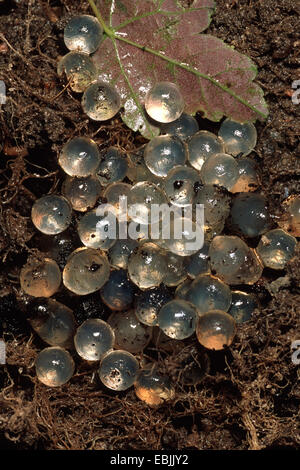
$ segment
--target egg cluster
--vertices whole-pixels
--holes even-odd
[[[76,245],[60,271],[54,246],[50,257],[29,259],[20,274],[21,289],[30,297],[28,318],[33,329],[49,346],[39,353],[36,360],[36,372],[40,381],[49,386],[61,386],[72,377],[75,367],[73,358],[75,353],[84,360],[97,364],[99,378],[106,387],[118,391],[125,390],[134,385],[137,396],[153,407],[174,397],[174,388],[167,377],[161,376],[155,365],[147,364],[141,369],[138,360],[152,340],[157,347],[165,341],[185,340],[195,334],[200,344],[207,349],[220,350],[232,343],[238,323],[247,322],[258,305],[255,294],[242,290],[244,285],[254,285],[260,278],[265,267],[281,271],[293,256],[300,230],[298,197],[286,201],[284,215],[275,229],[264,196],[257,191],[260,183],[255,160],[247,156],[255,148],[257,131],[252,123],[239,123],[227,118],[222,122],[218,135],[199,129],[197,120],[184,112],[184,103],[178,86],[168,82],[159,82],[148,92],[145,102],[146,113],[160,125],[161,134],[136,151],[126,154],[117,147],[109,147],[101,151],[92,139],[82,136],[74,137],[63,146],[57,160],[66,175],[62,185],[62,193],[43,196],[32,205],[32,221],[38,231],[52,238],[68,229],[77,232],[81,246]],[[96,80],[97,73],[89,55],[100,46],[102,30],[95,18],[85,15],[71,19],[65,30],[65,44],[72,51],[59,61],[58,73],[65,72],[74,92],[83,92],[83,108],[91,119],[104,120],[111,118],[120,109],[120,97],[111,87]],[[52,298],[62,288],[66,296],[84,296],[97,292],[100,302],[108,307],[110,314],[107,319],[89,318],[78,326],[71,309]],[[204,207],[203,227],[199,225],[194,215],[172,218],[169,236],[164,236],[165,222],[162,213],[153,213],[153,206],[162,204],[181,210],[201,203]],[[121,205],[127,200],[127,220],[135,224],[135,236],[122,237],[113,227],[113,219],[122,217]],[[205,233],[203,247],[190,249],[191,235],[201,230]],[[190,225],[184,227],[179,238],[174,235],[175,223],[185,219]],[[104,212],[98,210],[107,202],[113,210]]]

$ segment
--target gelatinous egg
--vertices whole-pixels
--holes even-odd
[[[108,321],[115,333],[115,347],[123,349],[132,353],[136,353],[141,351],[146,348],[150,341],[152,336],[152,330],[151,326],[148,326],[139,322],[135,314],[134,309],[126,312],[115,312],[110,315]]]
[[[173,253],[168,252],[167,256],[167,269],[166,274],[163,281],[166,286],[176,286],[182,282],[186,279],[187,275],[184,262],[184,258]]]
[[[165,334],[171,338],[178,339],[184,339],[190,337],[195,332],[196,322],[198,315],[196,307],[186,300],[180,299],[175,299],[162,306],[158,315],[158,326],[162,329]]]
[[[117,215],[122,214],[126,215],[127,199],[131,190],[131,185],[125,183],[119,182],[109,184],[103,192],[102,197],[106,199],[107,203],[113,205],[117,211]]]
[[[208,349],[221,350],[226,346],[230,346],[233,340],[236,330],[236,325],[232,316],[225,312],[220,310],[212,310],[198,317],[196,333],[199,343]]]
[[[80,52],[71,52],[66,55],[60,59],[57,69],[58,76],[62,76],[65,72],[65,74],[72,90],[79,93],[83,92],[90,83],[95,80],[97,76],[97,72],[96,67],[94,63],[90,57],[86,53]]]
[[[163,135],[155,137],[146,145],[144,153],[144,160],[149,170],[155,175],[159,177],[166,177],[169,171],[176,165],[184,165],[186,158],[185,148],[183,142],[176,136]]]
[[[237,158],[239,178],[235,184],[230,190],[231,193],[250,192],[254,191],[258,188],[260,184],[259,179],[256,168],[256,162],[248,157]]]
[[[71,347],[73,342],[73,338],[75,331],[75,319],[71,309],[59,302],[53,299],[48,298],[46,299],[40,299],[30,302],[28,309],[28,319],[32,327],[41,339],[52,346]]]
[[[53,260],[45,257],[43,260],[35,259],[30,260],[21,270],[20,277],[20,284],[23,291],[29,295],[36,297],[50,297],[58,291],[61,283],[61,273],[57,263]]]
[[[213,276],[204,274],[197,276],[190,286],[186,294],[187,300],[197,307],[199,313],[203,314],[210,310],[218,309],[219,310],[228,311],[231,303],[231,292],[229,287],[225,283]]]
[[[142,289],[147,289],[159,286],[165,277],[167,268],[166,255],[157,245],[151,242],[147,242],[141,244],[136,252],[135,252],[130,256],[128,266],[128,273],[132,282]]]
[[[141,291],[136,295],[135,300],[135,313],[137,317],[140,322],[146,325],[152,326],[157,325],[157,316],[160,309],[164,304],[172,300],[172,296],[169,290],[162,285],[157,288],[150,289],[146,291]]]
[[[236,156],[241,153],[245,156],[249,154],[254,148],[256,144],[257,140],[257,134],[255,126],[251,122],[241,123],[235,121],[228,118],[223,121],[220,127],[218,135],[224,141],[225,147],[225,151],[231,155]]]
[[[182,349],[183,345],[182,344],[182,340],[178,340],[171,338],[164,333],[158,326],[154,326],[153,329],[153,333],[152,342],[155,347],[156,351],[163,351],[174,354],[178,354]]]
[[[174,121],[170,123],[163,124],[160,126],[161,134],[175,135],[181,139],[184,140],[190,137],[196,133],[199,129],[198,123],[196,119],[192,116],[186,113],[182,113],[180,117]]]
[[[95,174],[100,162],[100,156],[98,148],[96,144],[93,140],[86,137],[75,137],[65,144],[63,147],[58,161],[63,170],[70,176],[84,177]]]
[[[203,204],[204,208],[204,220],[205,240],[209,241],[217,234],[221,233],[224,227],[226,218],[227,218],[230,212],[230,205],[231,199],[229,193],[225,190],[217,186],[209,185],[204,185],[198,189],[194,203],[197,204]]]
[[[172,221],[162,219],[162,225],[159,230],[159,240],[156,242],[165,249],[179,256],[189,256],[195,253],[202,248],[204,241],[204,231],[202,227],[186,217],[175,217]],[[152,226],[152,235],[154,232]],[[157,238],[157,234],[155,234],[155,238]]]
[[[55,235],[62,232],[70,225],[71,221],[72,210],[70,205],[66,198],[53,194],[44,196],[34,202],[31,212],[31,218],[33,223],[38,230],[48,235]]]
[[[232,300],[230,308],[228,312],[234,319],[238,323],[242,323],[250,320],[253,312],[258,306],[257,300],[254,294],[251,294],[239,291],[232,291]]]
[[[81,247],[74,251],[69,257],[63,272],[63,283],[69,290],[79,295],[86,295],[100,289],[107,281],[109,277],[110,269],[108,260],[105,254],[97,250],[85,247]]]
[[[180,91],[176,84],[169,82],[159,82],[147,93],[145,101],[145,108],[149,116],[157,122],[166,123],[172,122],[178,119],[182,114],[184,107],[184,101]]]
[[[122,350],[117,350],[107,353],[102,360],[98,372],[101,382],[108,388],[117,391],[125,390],[131,387],[134,383],[136,379],[139,368],[138,360],[129,352]]]
[[[197,188],[202,185],[199,173],[195,169],[185,166],[177,166],[170,170],[163,184],[163,188],[170,203],[177,206],[185,206],[193,203],[195,195],[197,192]]]
[[[139,371],[136,380],[134,384],[136,396],[150,406],[160,406],[163,402],[171,400],[175,397],[175,391],[171,384],[170,379],[166,376],[159,374],[155,367],[149,367]]]
[[[281,218],[279,219],[278,224],[291,235],[296,237],[300,237],[300,196],[294,195],[286,199],[283,204],[284,212]]]
[[[101,288],[100,293],[102,301],[112,310],[126,310],[130,307],[133,302],[135,289],[131,282],[127,279],[127,272],[123,270],[111,271],[109,279],[103,287]]]
[[[204,162],[201,171],[201,180],[206,184],[215,185],[221,186],[229,190],[235,185],[238,180],[239,176],[238,167],[237,161],[230,155],[224,153],[220,153],[211,156]]]
[[[188,300],[187,296],[188,294],[189,288],[191,287],[192,281],[191,279],[186,279],[183,283],[178,286],[175,291],[175,298],[179,298],[181,299]]]
[[[188,160],[191,166],[200,171],[204,163],[211,155],[215,155],[224,152],[224,145],[222,141],[214,134],[210,132],[206,131],[199,131],[188,140]]]
[[[115,335],[113,330],[109,324],[102,320],[97,318],[92,318],[83,322],[78,328],[74,338],[75,349],[82,358],[89,361],[99,361],[102,357],[102,356],[113,348],[115,340]]]
[[[101,186],[99,181],[97,177],[91,175],[91,176],[75,178],[71,177],[67,177],[64,182],[62,188],[62,192],[64,196],[68,199],[72,206],[74,210],[84,212],[94,207],[100,195],[101,191]]]
[[[103,31],[101,26],[97,19],[93,16],[89,15],[80,15],[72,18],[67,24],[64,30],[64,41],[67,48],[72,51],[75,50],[84,52],[88,54],[91,54],[97,50],[102,40],[103,36]]]
[[[185,267],[188,275],[193,279],[201,274],[205,274],[210,272],[209,259],[208,253],[209,249],[209,243],[206,242],[201,249],[194,254],[189,257],[185,258]]]
[[[234,198],[231,210],[231,220],[230,222],[233,229],[238,232],[247,237],[256,237],[267,231],[270,226],[270,218],[265,197],[263,195],[255,193],[240,193]]]
[[[262,264],[254,250],[248,247],[246,243],[238,237],[234,236],[216,236],[212,241],[209,249],[209,253],[212,273],[214,273],[225,282],[232,285],[243,284],[254,284],[261,276],[263,268]]]
[[[116,147],[110,147],[101,152],[101,161],[97,171],[97,175],[99,179],[102,186],[106,186],[111,183],[121,181],[125,178],[127,172],[128,166],[126,155],[122,154]]]
[[[81,104],[84,111],[90,119],[97,121],[105,121],[110,119],[116,115],[120,109],[121,105],[120,97],[117,92],[113,87],[106,83],[100,81],[93,83],[86,88],[83,95]]]
[[[81,242],[86,246],[91,248],[107,250],[113,246],[116,241],[117,235],[117,228],[116,215],[111,212],[108,212],[104,215],[97,215],[99,209],[95,209],[86,213],[80,220],[78,223],[78,232]]]
[[[144,158],[144,154],[145,144],[134,151],[129,153],[128,166],[127,177],[134,183],[145,181],[153,183],[157,185],[157,186],[161,186],[162,182],[162,178],[155,175],[148,169],[145,163]]]
[[[108,254],[109,259],[111,266],[124,269],[127,269],[129,257],[138,246],[138,241],[127,238],[129,239],[117,240],[115,244],[109,249]]]
[[[145,225],[159,221],[162,216],[160,211],[156,210],[158,205],[167,204],[167,199],[164,192],[161,189],[151,182],[143,181],[133,185],[129,194],[128,195],[128,211],[129,215],[134,222]]]
[[[35,363],[36,373],[39,380],[44,384],[51,387],[55,387],[60,386],[68,382],[71,378],[74,372],[75,367],[74,362],[69,352],[58,346],[44,348],[42,351],[38,353]]]
[[[256,250],[264,265],[267,267],[274,269],[284,269],[289,260],[294,256],[295,249],[297,244],[297,240],[282,229],[274,229],[264,234],[261,238]]]

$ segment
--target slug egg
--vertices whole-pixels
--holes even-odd
[[[123,349],[132,353],[136,353],[142,351],[146,348],[150,341],[152,336],[152,328],[139,322],[135,314],[134,309],[126,312],[114,312],[109,316],[108,322],[114,330],[115,336],[115,347]]]
[[[180,299],[176,299],[169,302],[162,307],[159,312],[158,317],[158,325],[162,330],[165,334],[171,338],[181,340],[189,337],[195,332],[196,322],[197,316],[198,316],[196,308],[190,303],[184,300]]]
[[[224,151],[224,145],[222,141],[214,134],[208,131],[199,131],[190,138],[187,143],[188,145],[188,160],[191,166],[200,172],[204,163],[210,156],[225,152]]]
[[[101,186],[99,181],[97,177],[90,175],[92,176],[74,178],[72,177],[67,177],[64,182],[62,188],[62,192],[64,196],[68,199],[71,204],[73,209],[80,212],[84,212],[94,207],[100,195],[101,191]]]
[[[81,103],[83,110],[87,115],[91,119],[95,121],[105,121],[110,119],[115,116],[118,112],[121,106],[120,97],[117,92],[113,87],[106,83],[100,81],[93,83],[86,88],[83,94]]]
[[[205,274],[210,272],[209,261],[208,250],[209,252],[209,243],[205,242],[202,248],[191,256],[186,258],[185,262],[185,266],[188,276],[194,279],[201,274]]]
[[[187,300],[193,304],[197,308],[199,313],[203,314],[210,310],[218,309],[219,310],[228,311],[231,303],[231,292],[229,287],[222,281],[210,275],[205,274],[197,276],[190,286],[185,296]]]
[[[157,321],[158,312],[163,305],[172,300],[172,296],[167,288],[162,285],[161,286],[144,291],[140,291],[136,296],[135,301],[135,313],[139,321],[145,325],[154,326],[158,324]]]
[[[245,156],[249,154],[254,148],[256,144],[257,140],[257,134],[255,126],[251,122],[241,123],[235,121],[228,118],[223,121],[220,127],[218,135],[224,141],[225,147],[225,151],[231,155],[236,156],[241,153]]]
[[[274,269],[284,269],[289,260],[294,256],[295,249],[297,244],[297,239],[287,233],[281,229],[275,229],[266,233],[262,236],[260,241],[257,247],[257,252],[265,266]]]
[[[238,167],[237,161],[230,155],[223,153],[212,155],[203,163],[201,170],[201,177],[202,181],[206,184],[213,185],[215,184],[223,187],[230,191],[231,188],[235,185],[238,180],[239,176]]]
[[[256,298],[254,295],[239,291],[232,291],[232,300],[230,308],[228,312],[234,319],[238,323],[242,323],[250,320],[252,315],[254,311],[258,306]]]
[[[160,126],[161,134],[175,135],[181,139],[184,140],[194,135],[199,129],[197,121],[194,117],[186,113],[182,113],[180,117],[174,121],[170,123],[163,124]]]
[[[138,246],[138,241],[127,238],[129,239],[117,240],[115,244],[109,249],[108,254],[109,260],[112,267],[127,269],[129,257]]]
[[[171,400],[175,397],[175,391],[172,386],[169,378],[158,373],[158,371],[153,367],[149,367],[139,371],[136,380],[134,384],[136,396],[150,406],[160,406],[163,402]]]
[[[55,387],[60,386],[68,382],[72,376],[74,372],[75,365],[73,360],[69,352],[60,347],[54,346],[56,347],[49,347],[42,350],[37,356],[35,363],[36,373],[39,380],[44,384],[51,387]]]
[[[167,267],[166,256],[156,244],[150,242],[146,242],[139,246],[138,250],[131,255],[128,264],[128,273],[132,282],[142,289],[147,289],[159,286],[163,280],[166,273]]]
[[[225,312],[220,310],[212,310],[198,317],[196,332],[197,338],[200,344],[208,349],[217,350],[222,350],[226,346],[230,346],[235,335],[236,327],[235,322],[232,316]]]
[[[281,228],[288,232],[291,236],[292,235],[296,237],[300,237],[300,196],[293,195],[286,199],[283,204],[284,212],[278,222]]]
[[[61,283],[61,273],[57,264],[53,259],[45,258],[42,260],[35,259],[30,261],[21,269],[20,280],[21,287],[26,294],[36,297],[50,297],[58,291]]]
[[[144,153],[144,160],[149,170],[155,175],[159,177],[166,177],[169,171],[176,165],[184,165],[186,158],[185,148],[183,142],[176,136],[163,135],[155,137],[146,145]]]
[[[187,276],[184,263],[184,258],[173,253],[169,252],[166,256],[167,262],[167,270],[163,281],[166,286],[176,286],[185,280]]]
[[[97,175],[102,186],[106,186],[111,183],[123,180],[127,174],[128,164],[126,156],[121,153],[116,147],[110,147],[104,151],[100,153],[101,160],[99,166],[97,170]]]
[[[98,209],[86,213],[80,220],[78,223],[78,232],[81,242],[86,246],[90,248],[99,248],[103,250],[107,250],[112,247],[116,240],[117,235],[116,232],[116,216],[111,212],[105,210],[105,215],[97,215]]]
[[[111,271],[109,279],[103,287],[101,288],[100,293],[102,301],[112,310],[126,310],[130,307],[133,302],[134,298],[134,287],[130,281],[128,280],[126,271],[122,270]]]
[[[89,176],[95,173],[100,163],[100,156],[98,148],[96,144],[93,140],[86,137],[75,137],[65,144],[63,147],[59,157],[59,163],[62,169],[70,176],[85,177]]]
[[[234,199],[231,210],[231,224],[232,228],[247,237],[255,237],[267,231],[270,225],[270,219],[268,210],[266,204],[266,200],[263,195],[255,193],[239,193]]]
[[[201,182],[199,173],[195,169],[185,166],[176,166],[168,172],[167,176],[163,183],[163,188],[170,203],[177,206],[184,206],[192,204],[196,193],[195,188],[201,187]]]
[[[136,379],[139,368],[138,362],[132,354],[126,351],[120,350],[116,350],[108,353],[102,358],[98,372],[101,382],[108,388],[117,391],[122,391],[131,387],[134,383]]]
[[[64,197],[56,195],[46,195],[35,201],[32,207],[31,216],[32,221],[36,228],[43,233],[49,235],[55,235],[60,233],[66,229],[70,225],[71,221],[72,210],[68,201]]]
[[[99,361],[103,355],[113,348],[115,340],[115,334],[109,324],[102,320],[97,318],[92,318],[83,322],[81,326],[77,329],[74,339],[75,348],[78,354],[84,359],[90,361]]]
[[[239,175],[237,182],[234,185],[230,190],[231,193],[235,193],[250,192],[254,191],[258,188],[260,184],[258,175],[256,169],[256,162],[248,157],[237,158],[238,171]]]
[[[64,41],[67,48],[72,51],[75,50],[84,52],[88,54],[91,54],[97,50],[102,40],[103,36],[103,31],[101,26],[97,19],[93,16],[89,15],[80,15],[72,18],[67,24],[64,30]]]
[[[152,223],[152,224],[159,221],[161,217],[161,213],[158,211],[155,212],[155,206],[163,204],[167,204],[167,199],[164,192],[159,187],[152,183],[145,181],[144,182],[140,182],[133,185],[128,195],[128,212],[131,219],[138,224],[142,224],[146,225]]]
[[[109,277],[110,269],[109,263],[105,254],[92,248],[82,247],[74,251],[69,257],[63,272],[63,282],[65,286],[68,289],[78,295],[87,295],[100,289],[107,281]]]
[[[145,108],[149,116],[157,122],[168,123],[174,121],[180,117],[184,108],[184,101],[180,91],[176,84],[169,82],[159,82],[147,93],[145,101]]]
[[[62,76],[65,72],[65,74],[72,90],[79,93],[83,92],[92,81],[96,79],[97,74],[96,67],[94,63],[90,57],[86,53],[80,52],[71,52],[61,58],[58,64],[57,70],[58,76]]]

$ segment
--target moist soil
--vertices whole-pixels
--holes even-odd
[[[299,445],[300,368],[291,362],[291,342],[300,340],[299,249],[284,271],[277,272],[265,269],[261,279],[248,290],[258,294],[260,305],[250,322],[239,325],[235,339],[230,348],[221,352],[206,352],[192,339],[163,348],[151,344],[139,358],[157,362],[160,370],[170,375],[175,384],[176,394],[174,401],[153,409],[137,399],[133,389],[120,393],[111,392],[103,387],[97,377],[96,368],[76,358],[76,374],[67,385],[54,389],[45,387],[35,376],[34,362],[37,352],[45,346],[29,327],[23,307],[26,302],[20,291],[19,272],[28,258],[59,246],[58,254],[61,267],[78,242],[71,231],[52,240],[52,245],[35,230],[30,219],[30,210],[34,200],[49,192],[60,191],[63,175],[57,164],[57,154],[62,145],[76,134],[92,135],[100,147],[115,145],[127,151],[145,142],[132,132],[117,118],[105,124],[91,123],[82,112],[78,95],[72,93],[56,72],[57,58],[67,53],[63,41],[63,28],[70,17],[79,13],[91,13],[85,1],[0,0],[0,79],[6,83],[8,100],[0,109],[0,189],[1,193],[0,230],[0,306],[1,334],[7,346],[7,363],[0,366],[0,448],[5,449],[149,449],[153,450],[248,449],[296,449]],[[274,223],[281,214],[281,202],[290,195],[299,193],[300,184],[299,143],[299,106],[292,102],[292,83],[299,78],[299,4],[293,0],[218,0],[216,12],[208,31],[253,59],[259,70],[257,81],[263,89],[270,109],[270,115],[266,122],[257,122],[258,144],[251,156],[258,162],[261,175],[261,191],[266,197]],[[98,293],[76,299],[62,291],[55,297],[73,308],[78,323],[89,317],[107,318],[108,309],[101,304]],[[218,129],[197,115],[201,128]],[[193,385],[196,376],[200,381]]]

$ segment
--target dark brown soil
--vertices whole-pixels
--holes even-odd
[[[56,75],[57,56],[66,54],[62,38],[63,28],[68,18],[75,13],[90,12],[86,1],[56,0],[23,0],[15,1],[1,0],[0,8],[0,77],[7,85],[8,101],[0,110],[0,140],[4,145],[0,158],[0,255],[0,327],[7,345],[7,364],[0,367],[0,448],[17,449],[290,449],[299,447],[299,407],[300,401],[299,368],[291,362],[291,342],[300,339],[299,251],[285,271],[276,273],[265,270],[262,278],[253,289],[259,295],[261,306],[251,321],[240,326],[233,345],[225,352],[207,354],[191,340],[185,342],[183,351],[161,352],[149,347],[145,354],[158,360],[161,370],[169,372],[176,384],[176,398],[172,403],[153,410],[136,398],[133,390],[117,394],[104,389],[93,374],[95,369],[77,360],[76,374],[69,384],[57,389],[45,388],[35,377],[34,360],[43,343],[31,332],[20,307],[19,273],[29,254],[37,253],[43,242],[38,240],[30,219],[30,207],[36,198],[60,186],[63,174],[58,170],[56,155],[62,144],[78,132],[94,136],[99,145],[117,144],[126,150],[143,142],[117,119],[109,125],[99,126],[90,122],[82,113],[78,96],[66,90],[62,93],[63,85]],[[209,31],[252,58],[260,69],[257,80],[264,90],[270,109],[270,116],[266,123],[257,123],[259,139],[254,155],[262,172],[262,188],[275,221],[281,210],[281,203],[288,195],[299,193],[300,183],[299,105],[291,103],[292,82],[299,78],[299,4],[293,0],[217,0],[217,9]],[[92,295],[77,302],[72,299],[66,300],[73,307],[79,322],[92,315],[106,318],[108,311],[100,304],[98,296]],[[191,364],[198,361],[204,373],[210,365],[200,384],[194,387],[185,384]],[[62,243],[61,264],[75,245],[71,235]],[[279,277],[284,278],[279,287],[271,283]],[[65,300],[62,291],[57,298]]]

